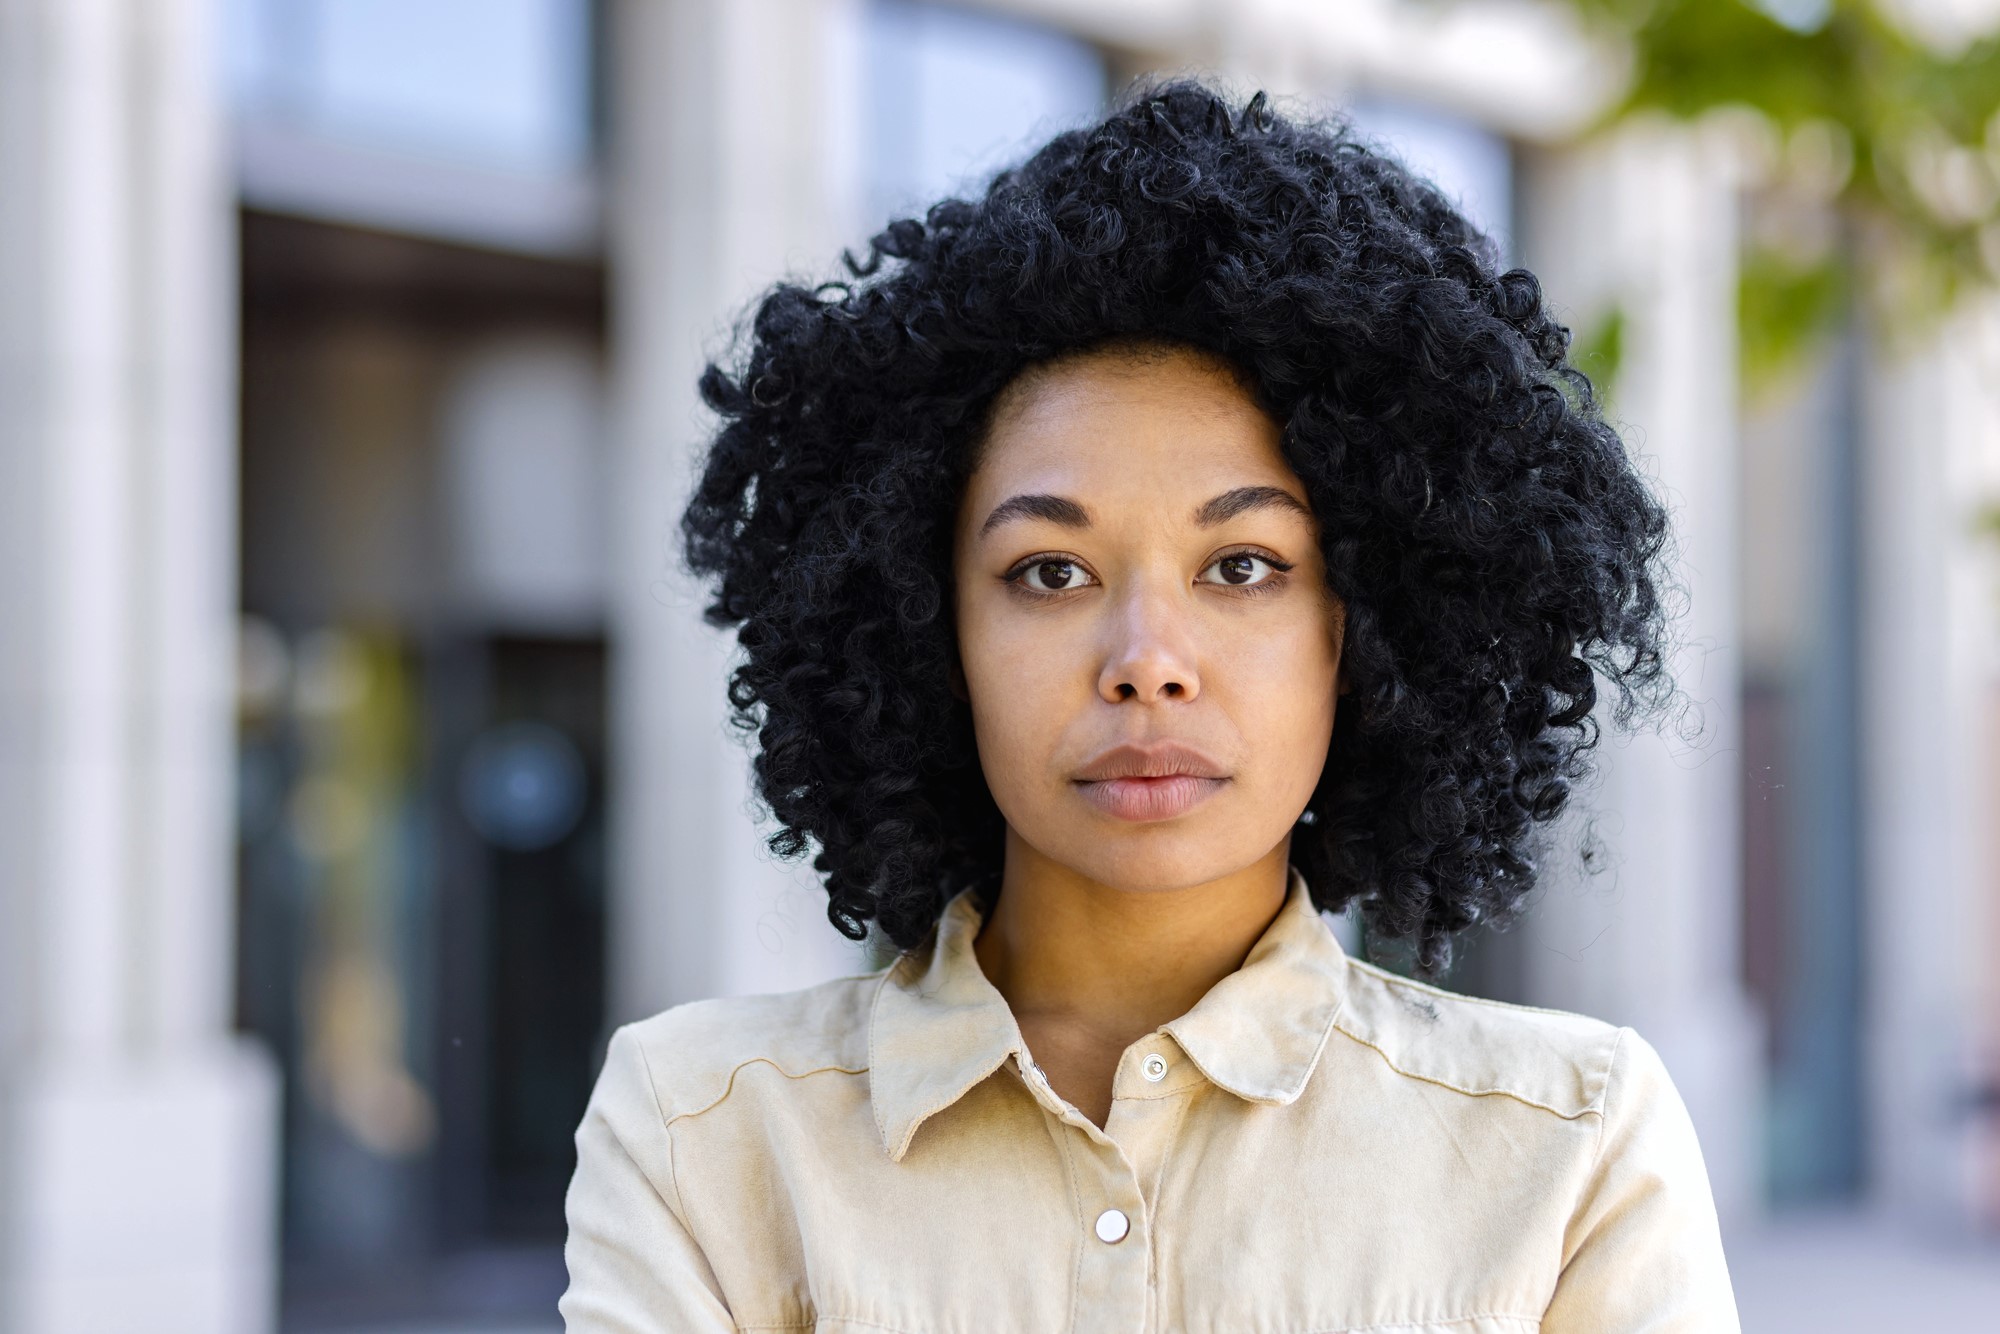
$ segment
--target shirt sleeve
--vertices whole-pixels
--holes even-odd
[[[687,1225],[674,1178],[671,1137],[663,1121],[642,1047],[627,1027],[613,1033],[605,1062],[576,1135],[577,1163],[565,1200],[568,1228],[564,1254],[570,1282],[558,1305],[567,1334],[718,1334],[736,1329],[710,1266]]]
[[[1582,1191],[1565,1240],[1566,1260],[1540,1327],[1545,1334],[1741,1334],[1710,1185],[1692,1121],[1656,1050],[1630,1027],[1619,1030],[1608,1078],[1596,1160]]]

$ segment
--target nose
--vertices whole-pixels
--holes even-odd
[[[1130,699],[1148,703],[1163,700],[1192,701],[1200,692],[1195,635],[1187,596],[1170,581],[1164,588],[1158,581],[1136,581],[1122,597],[1112,602],[1108,610],[1105,651],[1098,682],[1100,696],[1112,704]]]

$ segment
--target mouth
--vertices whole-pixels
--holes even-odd
[[[1098,754],[1074,778],[1081,795],[1108,816],[1131,822],[1155,822],[1180,816],[1213,796],[1230,779],[1224,767],[1197,748],[1177,741],[1163,740],[1148,744],[1124,743]]]
[[[1210,798],[1223,787],[1228,779],[1188,774],[1131,776],[1094,780],[1076,780],[1081,795],[1105,814],[1124,821],[1140,823],[1168,820],[1186,813]]]

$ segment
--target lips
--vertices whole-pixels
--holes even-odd
[[[1219,791],[1229,778],[1221,766],[1198,749],[1178,742],[1165,741],[1148,744],[1125,743],[1102,753],[1079,770],[1075,780],[1081,795],[1110,817],[1133,822],[1153,822],[1174,818],[1189,811]]]
[[[1221,766],[1195,747],[1180,742],[1164,740],[1148,744],[1123,743],[1097,755],[1075,775],[1078,781],[1095,781],[1128,778],[1161,778],[1179,776],[1206,778],[1223,778],[1228,775]]]

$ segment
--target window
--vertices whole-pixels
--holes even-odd
[[[595,248],[598,210],[594,180],[593,6],[586,0],[229,0],[223,57],[237,124],[238,172],[245,201],[255,207],[532,252],[576,254]]]
[[[872,226],[892,216],[910,216],[943,196],[977,186],[983,176],[1033,148],[1054,131],[1098,115],[1105,101],[1107,73],[1102,55],[1088,44],[1064,33],[1009,19],[901,0],[871,0],[865,22],[865,199]]]

